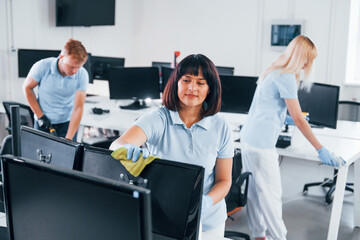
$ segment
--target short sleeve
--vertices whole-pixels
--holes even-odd
[[[89,81],[89,77],[88,73],[85,68],[81,67],[83,68],[80,68],[79,75],[79,85],[77,90],[83,91],[87,90],[88,83]]]
[[[228,158],[232,158],[234,155],[234,151],[233,140],[232,135],[227,123],[223,119],[223,125],[222,134],[223,132],[222,141],[219,150],[217,158],[223,158],[221,159]]]
[[[35,81],[40,82],[40,81],[44,75],[45,68],[42,66],[44,66],[44,62],[45,61],[41,60],[37,62],[31,67],[31,68],[29,72],[28,76],[32,77]]]
[[[147,142],[150,143],[156,143],[160,139],[165,128],[166,122],[166,116],[162,108],[160,108],[147,113],[146,113],[139,118],[134,124],[141,128],[144,132],[147,138]]]
[[[275,82],[275,84],[276,84],[280,94],[280,97],[284,99],[297,99],[297,94],[298,88],[295,75],[293,74],[280,74],[278,78]]]

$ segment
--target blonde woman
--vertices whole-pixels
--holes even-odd
[[[315,45],[308,37],[301,35],[293,39],[289,44],[287,48],[278,59],[273,62],[259,77],[258,84],[248,116],[247,121],[241,131],[242,155],[244,171],[248,171],[252,172],[253,176],[250,182],[247,210],[249,226],[253,236],[257,240],[274,239],[281,240],[286,239],[287,230],[282,219],[282,204],[281,199],[282,191],[278,158],[275,145],[286,116],[286,111],[288,110],[295,124],[306,138],[318,152],[322,162],[328,165],[337,166],[337,162],[326,148],[324,148],[314,135],[308,123],[304,118],[298,101],[297,94],[300,73],[304,70],[304,75],[308,76],[317,53]],[[266,231],[270,236],[266,237]]]

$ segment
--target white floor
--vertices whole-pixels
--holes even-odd
[[[326,239],[331,209],[331,205],[325,204],[324,191],[321,187],[314,187],[310,188],[307,196],[302,195],[302,190],[305,183],[322,181],[325,178],[331,177],[334,170],[326,166],[320,166],[316,163],[293,159],[284,159],[280,164],[283,187],[283,218],[287,227],[288,232],[287,237],[288,240],[319,240]],[[338,240],[360,240],[360,228],[354,228],[353,218],[354,220],[353,209],[353,193],[347,192],[344,200]],[[226,224],[226,229],[229,230],[244,232],[250,234],[246,219],[246,207],[232,215],[234,222],[229,217]],[[353,166],[350,167],[348,181],[353,180]]]

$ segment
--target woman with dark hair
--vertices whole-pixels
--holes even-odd
[[[203,239],[222,238],[224,234],[226,217],[226,207],[224,198],[227,194],[231,185],[232,158],[234,153],[231,132],[225,120],[216,113],[220,110],[221,102],[221,88],[219,76],[213,62],[203,55],[197,54],[188,56],[178,64],[168,82],[163,95],[163,106],[139,118],[131,128],[126,131],[123,135],[113,142],[110,148],[114,150],[120,147],[126,147],[128,151],[127,159],[137,161],[141,151],[145,157],[149,154],[148,150],[139,147],[145,143],[151,154],[164,159],[170,159],[174,161],[199,165],[205,168],[204,184],[201,217]]]

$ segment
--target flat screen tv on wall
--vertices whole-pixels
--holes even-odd
[[[56,26],[86,26],[115,25],[115,0],[60,0],[56,0]]]

